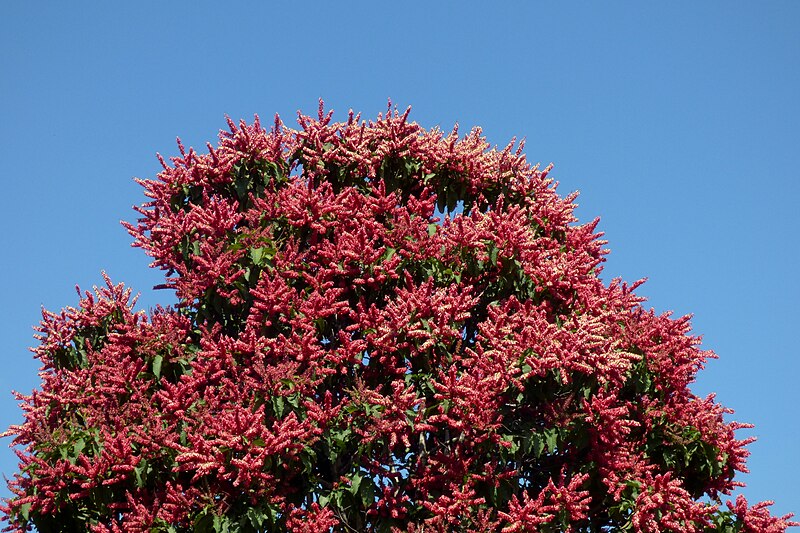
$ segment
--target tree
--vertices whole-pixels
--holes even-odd
[[[126,227],[156,267],[168,271],[164,287],[176,292],[177,306],[135,313],[131,290],[111,282],[81,296],[79,307],[43,313],[35,355],[43,363],[41,390],[22,397],[25,422],[10,429],[21,463],[3,510],[12,530],[65,531],[306,531],[696,532],[713,531],[779,532],[796,523],[770,515],[766,503],[749,506],[744,498],[721,503],[736,485],[735,471],[744,471],[749,439],[737,440],[734,431],[747,425],[723,421],[725,407],[691,393],[689,386],[711,352],[701,351],[685,317],[676,319],[644,309],[633,284],[598,279],[605,251],[594,222],[577,226],[572,195],[560,198],[546,170],[527,164],[521,145],[492,150],[477,128],[466,136],[425,129],[393,110],[367,123],[351,113],[346,122],[336,124],[320,105],[318,119],[299,115],[299,130],[288,129],[278,118],[269,132],[256,122],[234,124],[205,155],[183,147],[155,180],[140,181],[151,201],[137,209],[142,218]]]

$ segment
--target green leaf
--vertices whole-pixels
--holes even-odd
[[[249,253],[251,259],[255,265],[264,267],[269,265],[269,262],[274,258],[276,251],[273,246],[264,246],[258,247],[251,248]]]
[[[276,416],[283,417],[285,410],[285,398],[282,396],[278,396],[273,398],[273,406]]]
[[[533,452],[535,457],[540,457],[544,451],[545,445],[544,439],[538,434],[534,434],[532,438]]]
[[[250,256],[253,263],[257,265],[260,264],[261,259],[263,256],[264,249],[266,248],[261,247],[257,248],[250,248]]]
[[[505,441],[509,443],[510,443],[510,447],[506,449],[508,449],[509,453],[514,454],[519,450],[519,444],[516,439],[512,436],[508,436],[507,438],[503,439]]]
[[[359,491],[361,498],[362,505],[366,508],[370,507],[375,501],[375,489],[374,484],[370,481],[361,484]]]
[[[287,397],[288,402],[290,406],[294,407],[296,409],[300,407],[300,398],[299,394],[295,393]]]
[[[148,465],[146,460],[142,459],[137,466],[133,469],[135,479],[136,487],[139,488],[143,488],[145,484],[146,476]]]
[[[558,440],[558,432],[557,428],[548,428],[545,432],[545,438],[549,454],[555,451]]]
[[[250,177],[246,174],[241,174],[236,177],[235,182],[235,188],[237,199],[241,201],[247,198],[248,193],[251,183]]]
[[[356,473],[352,478],[350,487],[351,493],[356,494],[358,493],[361,482],[363,478],[363,477],[360,473]]]
[[[161,371],[163,359],[162,355],[159,354],[154,357],[153,362],[153,373],[158,380],[161,376]]]
[[[210,533],[214,531],[216,526],[214,518],[215,518],[207,507],[199,514],[194,518],[194,533]]]
[[[489,255],[490,261],[493,266],[497,266],[498,260],[498,256],[499,250],[497,246],[493,243],[490,246],[489,251]]]
[[[73,444],[73,455],[76,457],[81,454],[86,445],[86,441],[82,438],[78,438]]]
[[[264,526],[266,522],[271,522],[271,514],[269,508],[265,510],[252,508],[247,511],[246,516],[249,521],[250,525],[257,530],[261,530]]]

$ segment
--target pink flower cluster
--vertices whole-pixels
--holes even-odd
[[[734,473],[744,471],[749,439],[737,440],[734,432],[745,425],[724,421],[727,411],[710,397],[697,398],[688,387],[711,353],[700,350],[686,317],[676,319],[644,309],[632,286],[616,280],[607,285],[598,277],[605,252],[595,224],[577,225],[572,196],[558,197],[547,170],[528,164],[520,147],[491,148],[477,129],[465,136],[422,128],[394,110],[368,123],[353,115],[338,124],[321,107],[317,119],[301,115],[295,130],[277,120],[269,131],[258,122],[233,124],[205,154],[181,148],[155,180],[140,180],[150,201],[137,209],[142,218],[126,227],[178,296],[176,307],[134,313],[130,290],[111,282],[83,295],[78,307],[43,315],[35,356],[42,361],[41,389],[23,397],[24,424],[10,428],[21,463],[3,510],[11,531],[197,531],[500,531],[504,532],[709,531],[779,532],[796,523],[740,498],[725,505],[720,499],[738,485]]]

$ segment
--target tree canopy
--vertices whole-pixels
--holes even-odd
[[[3,509],[10,531],[177,532],[475,531],[526,532],[781,532],[794,523],[769,513],[769,502],[750,505],[742,496],[726,501],[745,467],[748,439],[736,439],[735,431],[747,425],[724,420],[727,410],[711,397],[698,397],[688,388],[711,353],[701,350],[687,320],[645,309],[634,284],[599,279],[605,251],[595,221],[581,226],[573,215],[575,195],[559,197],[548,171],[527,163],[520,143],[493,149],[477,128],[467,135],[425,129],[391,108],[370,122],[353,115],[338,123],[321,106],[317,118],[300,115],[297,128],[232,122],[205,154],[180,148],[154,180],[140,180],[150,201],[138,208],[139,220],[125,227],[166,276],[163,287],[175,291],[177,305],[136,312],[131,290],[106,278],[105,285],[80,294],[78,307],[43,313],[35,355],[42,363],[40,390],[20,397],[26,419],[10,429],[21,462]]]

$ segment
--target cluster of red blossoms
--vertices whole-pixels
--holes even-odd
[[[41,389],[21,398],[26,420],[11,430],[21,463],[2,509],[11,531],[174,532],[478,531],[495,532],[782,532],[794,522],[770,515],[767,503],[721,502],[738,485],[733,474],[745,471],[746,443],[733,435],[742,424],[724,422],[725,409],[711,397],[699,398],[687,388],[711,353],[700,350],[686,318],[675,319],[646,310],[630,285],[598,278],[605,251],[593,224],[577,225],[572,196],[559,198],[547,171],[527,163],[521,148],[492,149],[476,129],[466,136],[425,129],[393,110],[368,123],[353,115],[338,124],[321,107],[318,118],[299,116],[299,129],[289,129],[278,119],[268,132],[258,122],[234,124],[205,155],[182,147],[155,180],[141,180],[150,201],[137,209],[142,218],[126,227],[158,268],[168,271],[165,286],[176,291],[176,306],[135,313],[130,290],[110,281],[60,313],[44,312],[35,353],[43,364]]]

